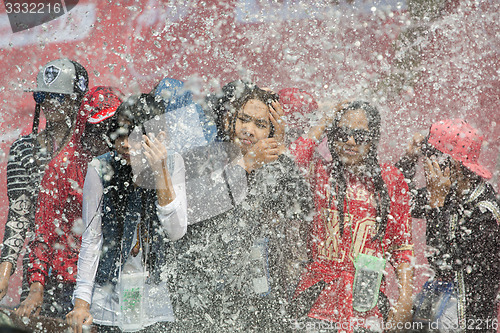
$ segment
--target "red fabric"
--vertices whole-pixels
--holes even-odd
[[[81,146],[80,141],[87,120],[93,109],[88,107],[88,102],[85,98],[78,113],[74,132],[69,142],[61,151],[48,165],[41,183],[35,220],[35,241],[31,244],[30,261],[31,265],[28,271],[28,283],[39,282],[44,286],[48,275],[49,267],[52,267],[52,274],[62,281],[72,283],[76,282],[76,278],[78,254],[81,243],[81,231],[75,234],[75,222],[82,218],[82,191],[87,169],[87,164],[91,160]]]
[[[382,257],[385,253],[390,254],[391,262],[394,266],[403,261],[410,262],[413,254],[411,248],[412,244],[410,218],[409,190],[404,178],[397,169],[389,165],[382,165],[382,176],[387,186],[391,201],[391,208],[385,236],[382,242],[372,240],[376,232],[375,218],[376,214],[373,183],[370,178],[346,173],[347,187],[346,199],[344,206],[345,225],[343,236],[339,239],[338,213],[331,193],[327,169],[321,160],[312,161],[315,144],[311,140],[299,139],[293,151],[299,164],[306,168],[310,163],[310,179],[313,187],[316,212],[310,236],[309,247],[312,259],[301,279],[296,291],[296,296],[322,279],[328,284],[319,296],[308,315],[313,318],[339,323],[348,327],[347,331],[351,332],[353,327],[350,323],[354,320],[362,327],[369,328],[365,319],[375,316],[381,320],[382,316],[377,307],[365,313],[359,313],[352,309],[352,286],[354,278],[354,270],[353,259],[360,253]],[[381,287],[381,292],[385,290],[384,282]]]

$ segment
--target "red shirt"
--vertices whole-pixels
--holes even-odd
[[[382,325],[382,315],[376,306],[368,312],[360,313],[352,309],[352,287],[355,272],[353,261],[359,253],[380,257],[390,257],[391,265],[396,266],[403,261],[410,262],[413,255],[410,218],[410,203],[409,190],[403,176],[395,167],[388,165],[381,165],[381,173],[391,199],[391,206],[385,234],[383,240],[372,240],[376,233],[376,222],[375,193],[373,183],[370,177],[356,175],[346,172],[347,191],[344,206],[344,232],[340,238],[338,212],[335,206],[327,169],[321,160],[313,162],[314,141],[299,138],[294,148],[297,163],[304,167],[309,166],[310,179],[314,194],[316,213],[311,230],[309,245],[312,261],[303,275],[296,291],[296,296],[322,279],[327,285],[315,302],[308,315],[313,318],[338,323],[345,329],[350,332],[352,328],[349,324],[355,318],[361,327],[370,328],[369,318]],[[382,281],[381,292],[385,292],[385,285]]]

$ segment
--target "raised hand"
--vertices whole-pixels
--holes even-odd
[[[319,108],[322,114],[322,115],[317,125],[310,128],[307,135],[309,139],[311,139],[315,141],[319,141],[323,135],[327,127],[331,125],[337,112],[341,110],[349,104],[349,100],[345,100],[334,105],[331,103],[321,103]]]
[[[162,173],[163,173],[163,165],[166,161],[168,155],[166,147],[163,144],[158,138],[154,138],[150,139],[147,135],[143,135],[143,139],[142,146],[144,150],[145,155],[151,168],[156,175]]]
[[[409,143],[407,149],[406,154],[409,158],[416,159],[420,156],[421,152],[421,145],[425,138],[425,136],[419,132],[416,132]]]
[[[451,187],[450,172],[449,166],[442,170],[438,162],[435,158],[427,158],[424,162],[424,168],[427,186],[427,190],[429,194],[429,203],[432,208],[441,207],[444,205],[444,201]]]
[[[171,178],[167,165],[167,161],[168,153],[166,148],[160,140],[160,138],[166,134],[160,131],[159,138],[150,139],[147,135],[143,135],[144,142],[142,144],[144,151],[144,153],[153,172],[155,177],[156,188],[157,192],[158,202],[160,206],[164,206],[172,202],[176,197]]]
[[[277,160],[280,154],[281,149],[278,141],[274,138],[266,138],[268,139],[259,140],[250,150],[238,163],[249,173],[263,166],[263,165]]]

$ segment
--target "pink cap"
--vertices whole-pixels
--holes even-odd
[[[450,155],[454,159],[461,162],[463,165],[476,174],[486,179],[490,179],[493,174],[478,162],[479,157],[483,140],[483,137],[478,134],[477,130],[472,127],[461,119],[452,119],[450,120],[443,120],[433,124],[430,130],[428,141],[431,145],[443,153]]]

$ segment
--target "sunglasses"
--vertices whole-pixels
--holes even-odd
[[[48,96],[49,99],[56,99],[59,103],[63,103],[67,95],[66,94],[58,93],[50,93],[46,92],[36,91],[37,92],[33,92],[33,97],[35,101],[37,104],[41,104],[45,99]]]
[[[345,127],[338,127],[333,133],[333,139],[336,141],[347,142],[352,136],[357,144],[362,144],[370,142],[372,140],[372,136],[371,132],[363,129],[352,129]]]

